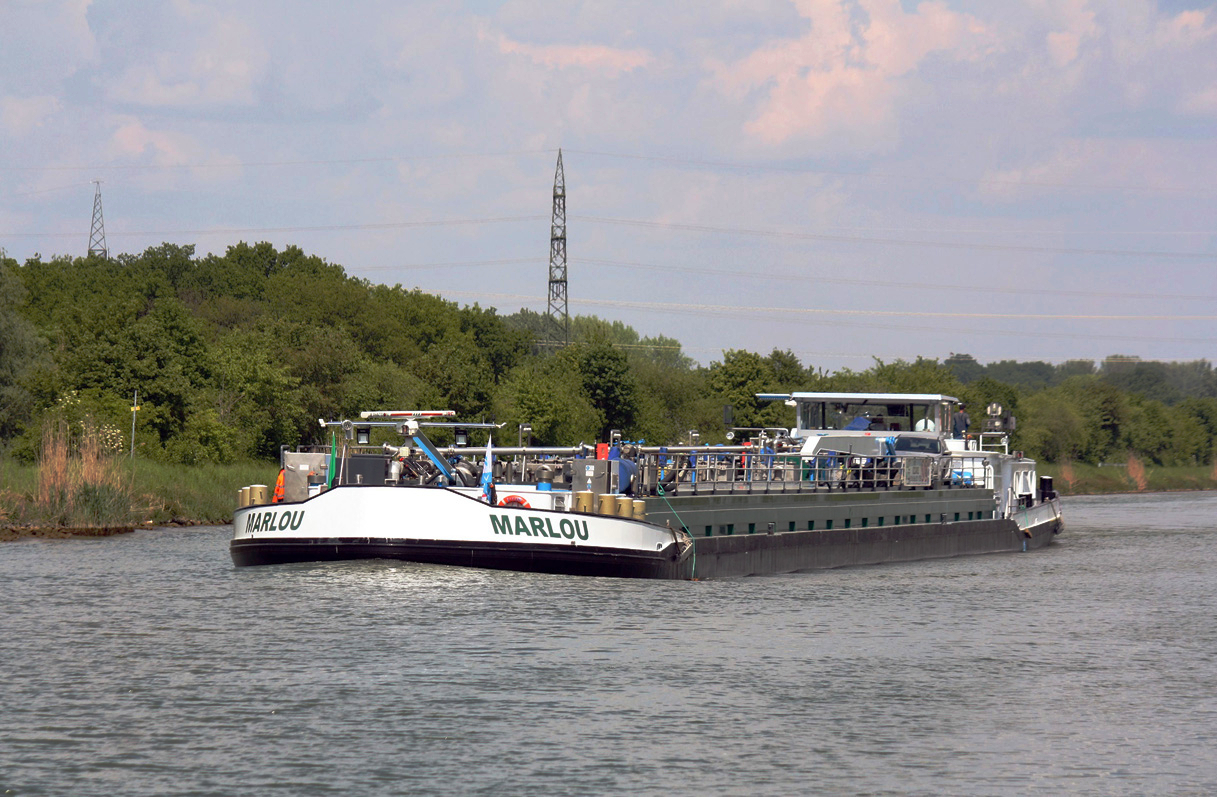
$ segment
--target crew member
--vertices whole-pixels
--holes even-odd
[[[952,435],[954,439],[963,439],[965,436],[970,426],[970,419],[966,411],[966,405],[960,404],[958,409],[952,416]]]

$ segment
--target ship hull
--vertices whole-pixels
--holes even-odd
[[[993,506],[991,493],[977,504],[976,491],[910,491],[828,497],[741,495],[673,498],[651,518],[659,522],[514,506],[489,506],[465,492],[439,488],[340,487],[303,502],[243,508],[236,513],[230,552],[235,566],[250,566],[365,559],[393,559],[419,563],[575,575],[660,579],[716,579],[1037,549],[1048,545],[1063,528],[1058,498],[1018,510],[1011,518],[994,518],[968,506]],[[820,519],[807,521],[808,529],[795,530],[791,512]],[[698,520],[688,535],[672,530],[690,519]],[[705,522],[752,518],[747,524]]]
[[[230,551],[234,564],[240,567],[305,562],[383,558],[423,563],[563,574],[660,579],[676,579],[688,577],[689,537],[668,528],[626,518],[578,514],[520,506],[490,506],[465,493],[442,488],[376,487],[340,487],[303,502],[249,507],[236,511]]]

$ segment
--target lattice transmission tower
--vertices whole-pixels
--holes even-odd
[[[100,185],[101,180],[93,180],[96,187],[88,250],[89,256],[98,255],[104,258],[109,257],[105,239],[104,226]]]
[[[566,346],[569,342],[569,325],[567,280],[566,200],[564,174],[561,150],[559,149],[554,183],[549,268],[548,295],[548,311],[550,334],[552,341]]]

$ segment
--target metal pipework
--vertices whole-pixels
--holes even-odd
[[[499,446],[491,446],[492,455],[499,456],[535,455],[539,456],[552,455],[564,455],[571,456],[586,455],[595,451],[591,446],[583,445],[571,447],[559,447]],[[450,447],[438,449],[446,455],[453,455],[458,454],[467,455],[484,454],[486,448],[476,445],[472,445],[465,447]]]
[[[762,451],[760,446],[702,446],[668,446],[664,447],[650,446],[643,446],[638,448],[640,453],[649,455],[674,454],[690,454],[705,455],[728,454],[745,454],[770,455]]]

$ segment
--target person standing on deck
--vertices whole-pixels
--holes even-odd
[[[964,439],[970,425],[970,419],[966,411],[966,405],[960,404],[958,409],[952,416],[952,435],[954,439]]]

